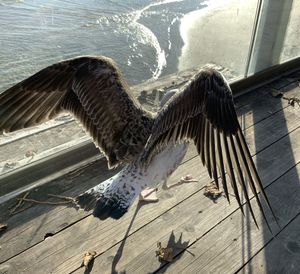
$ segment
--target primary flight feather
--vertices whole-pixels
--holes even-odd
[[[169,98],[156,115],[145,110],[134,97],[113,60],[105,57],[91,57],[87,56],[68,60],[49,66],[0,94],[0,132],[9,132],[37,125],[55,117],[63,112],[70,112],[83,127],[106,157],[110,168],[124,164],[124,168],[119,173],[77,197],[78,204],[86,209],[94,208],[94,215],[103,219],[109,217],[119,218],[125,213],[135,197],[143,190],[164,180],[177,168],[186,153],[188,141],[192,141],[195,145],[203,163],[207,168],[210,177],[214,179],[218,187],[220,179],[226,196],[229,202],[228,181],[227,174],[236,199],[242,212],[241,191],[245,197],[254,220],[257,224],[250,202],[248,185],[249,186],[265,219],[265,214],[258,193],[263,195],[270,209],[272,210],[257,172],[238,121],[234,106],[232,93],[229,86],[223,76],[212,68],[201,69],[184,88]]]

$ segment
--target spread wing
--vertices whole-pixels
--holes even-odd
[[[0,94],[0,132],[9,132],[39,124],[55,117],[61,112],[70,111],[92,137],[96,145],[104,152],[108,159],[110,167],[114,167],[121,163],[131,161],[141,150],[150,134],[146,129],[150,118],[139,106],[131,94],[127,85],[122,78],[121,74],[112,60],[104,57],[80,57],[51,65]],[[138,141],[134,139],[136,135],[129,130],[136,127],[141,131]],[[145,124],[139,124],[140,119]]]
[[[238,121],[234,106],[232,94],[229,86],[221,74],[213,69],[202,69],[186,88],[172,97],[167,105],[160,111],[155,120],[152,133],[147,143],[145,152],[142,158],[146,165],[157,152],[169,142],[179,142],[188,138],[193,141],[201,158],[203,165],[205,165],[211,178],[213,178],[217,186],[219,186],[219,176],[221,179],[224,191],[229,202],[229,196],[227,182],[225,174],[229,175],[231,185],[240,208],[243,211],[238,185],[239,184],[248,204],[252,216],[257,226],[257,223],[250,202],[247,186],[249,185],[266,222],[265,214],[258,195],[258,191],[263,195],[274,217],[273,212],[252,159],[247,145]]]

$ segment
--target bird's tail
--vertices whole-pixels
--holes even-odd
[[[103,220],[109,217],[116,219],[118,219],[124,215],[127,211],[136,196],[140,193],[141,189],[139,185],[134,183],[128,184],[128,180],[133,180],[131,181],[138,179],[133,177],[128,174],[128,169],[125,168],[114,176],[99,184],[80,195],[75,198],[77,205],[81,208],[88,211],[93,209],[93,215]]]

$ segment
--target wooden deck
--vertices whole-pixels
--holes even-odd
[[[258,217],[260,229],[256,228],[245,205],[245,217],[243,217],[233,197],[230,206],[225,198],[221,197],[214,202],[203,194],[205,186],[211,182],[192,145],[181,165],[168,181],[169,186],[175,183],[183,176],[189,173],[197,177],[200,182],[187,184],[165,190],[159,189],[159,202],[145,205],[135,203],[122,219],[101,221],[93,217],[90,212],[79,211],[72,206],[35,204],[22,212],[11,216],[8,209],[16,203],[15,198],[0,206],[0,223],[6,223],[8,227],[0,236],[0,273],[164,273],[300,273],[300,107],[289,105],[287,99],[274,97],[270,94],[275,90],[284,91],[284,97],[300,96],[299,71],[236,99],[239,117],[252,154],[265,188],[280,224],[280,229],[269,214],[268,216],[274,235],[269,232],[255,203],[252,205]],[[31,191],[30,197],[39,200],[49,200],[48,193],[74,196],[102,181],[117,171],[107,171],[105,159],[99,159]],[[173,247],[174,258],[171,263],[160,261],[156,255],[158,241],[165,247]],[[96,251],[97,255],[90,268],[86,270],[81,266],[83,255],[87,251]]]

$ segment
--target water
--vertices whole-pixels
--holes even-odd
[[[61,1],[55,0],[0,0],[0,92],[16,82],[21,80],[44,67],[60,60],[82,55],[103,55],[111,57],[116,60],[129,83],[134,84],[153,78],[176,72],[183,43],[179,30],[181,17],[190,12],[205,7],[200,0],[129,0],[125,1],[113,0],[65,0]]]

